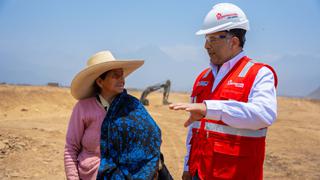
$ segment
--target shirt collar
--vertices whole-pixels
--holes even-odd
[[[109,110],[109,106],[110,106],[108,102],[107,103],[107,99],[106,101],[100,93],[99,96],[102,106],[105,108],[107,107]]]
[[[242,58],[245,56],[245,52],[243,51],[242,51],[239,53],[231,59],[223,64],[221,67],[221,68],[225,68],[230,69]],[[211,63],[210,64],[211,68],[215,71],[217,71],[217,67],[218,69],[217,65],[215,65]]]

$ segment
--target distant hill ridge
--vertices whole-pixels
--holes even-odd
[[[317,88],[317,89],[310,93],[307,97],[313,99],[319,99],[320,101],[320,87]]]

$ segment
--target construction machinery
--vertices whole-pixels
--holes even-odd
[[[158,90],[162,88],[164,89],[163,94],[163,99],[162,101],[163,105],[167,105],[171,103],[169,102],[168,101],[169,93],[171,84],[170,80],[167,80],[167,81],[150,86],[145,89],[142,94],[140,100],[141,101],[143,105],[149,105],[149,100],[145,98],[150,94],[150,93]]]

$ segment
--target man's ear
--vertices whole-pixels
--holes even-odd
[[[238,37],[234,36],[231,38],[232,45],[233,47],[238,48],[240,45],[240,41]]]

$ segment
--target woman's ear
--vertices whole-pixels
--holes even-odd
[[[97,85],[101,88],[102,88],[102,80],[99,76],[95,81]]]

